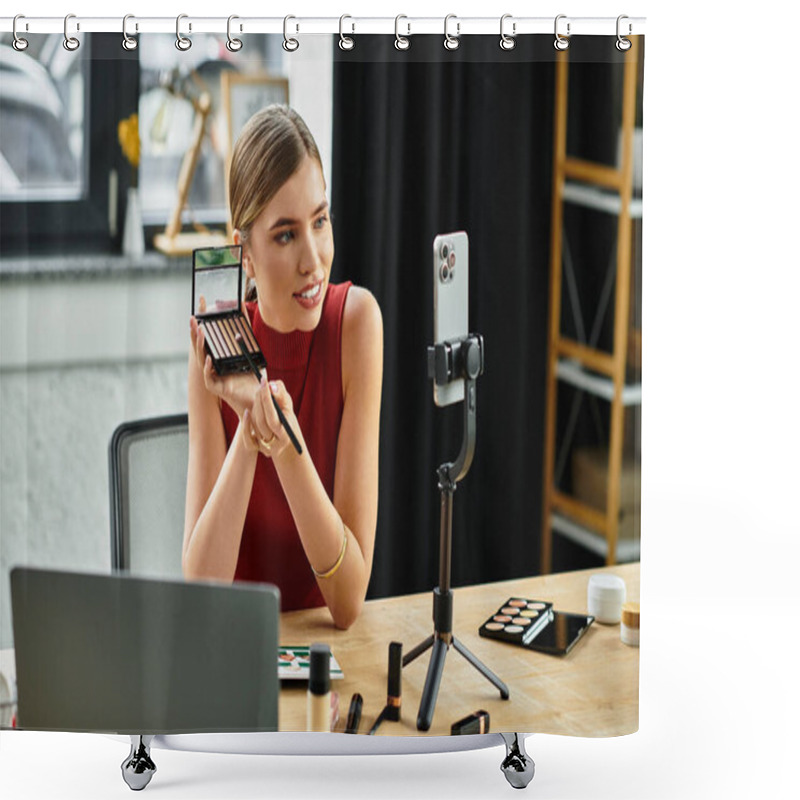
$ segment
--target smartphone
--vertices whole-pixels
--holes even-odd
[[[551,611],[551,622],[545,626],[525,646],[534,650],[557,655],[565,655],[570,652],[595,620],[594,616],[555,611]]]
[[[465,231],[436,235],[433,244],[433,272],[434,344],[464,337],[469,333],[468,316],[468,288],[469,258],[468,237]],[[433,384],[434,401],[437,406],[446,406],[464,400],[464,378],[459,378],[444,385]]]

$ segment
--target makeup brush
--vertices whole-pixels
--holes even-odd
[[[347,719],[345,733],[349,733],[354,734],[358,732],[362,712],[363,698],[360,693],[355,693],[352,697]]]
[[[284,427],[293,445],[299,455],[302,455],[302,448],[295,434],[289,425],[283,413],[274,396],[270,393],[272,398],[273,404],[283,427]],[[261,375],[257,367],[251,358],[241,334],[237,333],[235,338],[241,350],[247,361],[250,368],[256,379],[260,385],[261,379]]]

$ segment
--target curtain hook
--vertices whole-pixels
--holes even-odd
[[[507,51],[514,49],[516,42],[515,38],[516,34],[516,23],[512,21],[512,33],[510,36],[504,33],[504,24],[506,19],[512,18],[512,14],[505,14],[501,17],[500,24],[500,48]]]
[[[240,39],[232,37],[231,32],[231,24],[233,19],[239,19],[238,15],[232,15],[228,17],[227,24],[227,37],[226,48],[231,52],[237,52],[242,49],[243,44]],[[240,24],[240,33],[243,27]]]
[[[447,50],[457,50],[460,44],[459,38],[460,32],[460,22],[457,21],[456,26],[456,35],[454,36],[448,33],[448,23],[450,19],[458,18],[456,14],[449,14],[445,17],[444,28],[445,33],[444,46]]]
[[[138,45],[138,41],[134,38],[128,35],[127,30],[127,20],[136,18],[131,14],[127,14],[123,17],[122,30],[123,37],[121,45],[126,51],[132,51],[136,49]],[[137,22],[136,27],[138,33],[138,24]]]
[[[630,18],[626,15],[620,15],[617,19],[616,29],[617,39],[615,46],[620,52],[624,52],[630,49],[632,45],[631,40],[622,37],[620,30],[621,30],[621,20]],[[632,35],[632,26],[630,22],[628,24],[628,35]]]
[[[353,19],[349,14],[345,14],[340,17],[339,24],[339,45],[340,49],[348,51],[353,49],[355,43],[353,38],[349,36],[345,36],[343,32],[343,23],[345,19]],[[352,33],[355,33],[355,23],[352,23]]]
[[[71,18],[75,18],[76,14],[66,14],[64,21],[64,36],[63,47],[70,52],[77,50],[80,45],[80,41],[75,37],[68,36],[68,23]],[[80,30],[79,23],[76,23],[76,30]]]
[[[192,45],[192,41],[187,37],[182,36],[180,29],[180,23],[182,19],[188,18],[188,14],[178,14],[176,21],[176,38],[175,47],[181,51],[186,51],[190,49]],[[191,22],[188,29],[191,31]]]
[[[407,15],[401,14],[395,18],[395,41],[394,45],[397,50],[405,51],[409,49],[411,43],[409,38],[411,34],[410,29],[410,23],[407,23],[407,36],[401,36],[399,32],[399,23],[400,19],[407,19]]]
[[[284,40],[282,44],[284,50],[288,52],[292,52],[298,49],[299,45],[299,41],[295,38],[289,38],[287,33],[288,21],[297,18],[291,15],[287,15],[284,19],[283,32]],[[298,25],[297,29],[299,29]]]
[[[29,43],[27,39],[20,37],[17,31],[17,23],[19,19],[25,19],[24,15],[19,14],[14,17],[12,29],[13,33],[13,40],[12,44],[15,50],[22,52],[28,47]],[[27,29],[27,22],[26,24],[26,31]]]
[[[561,51],[567,50],[570,44],[569,40],[570,32],[570,21],[567,22],[567,33],[566,37],[561,35],[558,30],[558,24],[560,19],[565,19],[568,17],[564,14],[560,14],[555,17],[554,31],[555,35],[554,46],[556,50]]]

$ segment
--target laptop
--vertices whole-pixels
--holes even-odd
[[[18,706],[18,727],[25,729],[141,734],[273,731],[278,730],[278,641],[280,598],[278,589],[272,585],[191,583],[136,577],[125,574],[92,574],[17,567],[10,572]]]

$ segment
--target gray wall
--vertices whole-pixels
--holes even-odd
[[[113,431],[122,421],[185,412],[190,274],[186,266],[159,260],[162,269],[131,276],[108,270],[95,260],[87,265],[96,274],[39,274],[2,280],[0,284],[0,649],[13,646],[8,571],[18,564],[107,572],[110,567],[108,473],[108,445]]]

